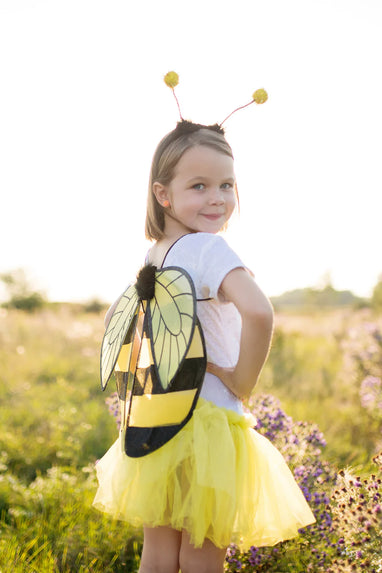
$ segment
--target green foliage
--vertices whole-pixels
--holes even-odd
[[[380,279],[374,287],[371,299],[371,305],[374,310],[378,312],[382,312],[382,277],[381,275]]]
[[[74,314],[69,307],[61,307],[54,312],[46,310],[30,315],[15,311],[0,310],[0,385],[2,393],[0,420],[0,569],[1,573],[46,573],[109,572],[136,571],[141,545],[141,533],[120,522],[115,522],[92,508],[91,503],[96,490],[95,463],[105,452],[117,436],[115,424],[108,414],[99,385],[98,350],[103,331],[103,316]]]
[[[101,301],[101,300],[97,298],[93,298],[88,301],[88,302],[84,303],[83,308],[85,312],[92,313],[99,313],[108,309],[108,305]]]
[[[259,385],[263,391],[271,393],[279,398],[287,411],[296,419],[305,420],[313,420],[318,424],[326,436],[328,432],[328,446],[325,452],[326,459],[334,460],[342,466],[354,460],[354,443],[350,436],[345,439],[349,432],[349,421],[345,407],[341,417],[337,416],[339,400],[344,403],[339,378],[342,366],[342,355],[337,340],[333,335],[327,336],[322,332],[309,332],[309,319],[307,315],[305,331],[295,330],[288,332],[278,326],[275,330],[271,352],[266,365],[263,371]],[[365,455],[363,450],[359,457],[364,461]],[[350,427],[355,421],[350,421]]]
[[[270,298],[276,309],[286,309],[290,308],[294,309],[315,308],[335,308],[349,306],[361,306],[364,302],[362,298],[355,296],[350,290],[339,291],[335,289],[329,284],[320,289],[310,287],[288,291],[279,296]]]
[[[117,430],[104,402],[108,395],[99,391],[99,347],[103,332],[103,313],[88,313],[80,306],[62,305],[29,314],[15,310],[0,309],[0,385],[2,396],[0,404],[0,572],[7,573],[135,572],[138,567],[142,539],[141,533],[120,522],[115,522],[90,507],[96,488],[94,465],[116,438]],[[313,420],[325,434],[327,445],[322,457],[339,467],[356,464],[358,474],[365,475],[369,469],[367,465],[380,444],[380,419],[363,406],[360,393],[365,376],[379,364],[379,354],[370,356],[369,336],[376,336],[372,329],[365,339],[365,349],[358,349],[360,336],[350,337],[355,327],[365,332],[364,325],[376,319],[369,310],[355,311],[279,315],[272,351],[259,383],[260,391],[280,398],[282,406],[295,420]],[[315,539],[301,537],[277,547],[279,563],[289,563],[287,571],[305,573],[313,550],[322,553],[326,546],[317,533]],[[357,345],[359,358],[353,360],[354,348],[347,347],[350,339]],[[377,369],[370,372],[375,377],[379,376]]]
[[[96,485],[94,465],[82,468],[79,472],[70,467],[51,467],[45,476],[39,476],[27,486],[16,478],[8,474],[3,474],[1,484],[7,488],[10,504],[0,523],[1,532],[0,551],[0,569],[3,573],[26,572],[46,573],[51,572],[75,573],[79,571],[96,573],[109,572],[136,571],[139,563],[139,554],[141,547],[141,534],[126,525],[111,520],[90,507]]]
[[[98,386],[98,346],[103,330],[102,317],[97,317],[90,325],[83,316],[72,316],[67,310],[56,313],[45,311],[28,319],[22,314],[13,311],[0,322],[0,343],[2,347],[0,379],[4,401],[7,406],[0,414],[0,450],[5,449],[9,454],[9,465],[12,471],[26,480],[33,480],[39,471],[43,473],[53,465],[72,465],[80,467],[101,456],[115,435],[115,429],[107,414]],[[30,437],[26,443],[25,435]]]
[[[370,413],[362,404],[360,393],[362,380],[366,375],[365,370],[360,375],[359,364],[350,355],[366,345],[365,353],[372,343],[366,336],[366,330],[373,317],[370,310],[364,309],[356,314],[352,309],[340,311],[312,312],[296,315],[290,313],[276,316],[276,328],[271,352],[259,383],[263,391],[271,393],[280,399],[284,407],[295,419],[306,420],[314,420],[327,438],[328,445],[324,454],[326,459],[341,467],[349,465],[361,468],[366,466],[371,467],[370,460],[380,447],[380,426],[370,417]],[[366,369],[370,367],[369,363],[365,364]]]
[[[0,274],[0,280],[5,286],[8,296],[8,300],[2,305],[8,308],[13,308],[30,312],[40,309],[47,303],[46,298],[44,294],[33,289],[29,283],[25,273],[21,268],[7,273]]]

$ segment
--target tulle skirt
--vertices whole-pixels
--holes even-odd
[[[122,451],[120,438],[115,442],[96,466],[99,485],[93,504],[96,508],[135,526],[169,526],[178,530],[187,530],[194,546],[200,547],[207,538],[220,548],[235,542],[243,551],[252,546],[269,546],[296,536],[299,529],[316,521],[281,454],[267,439],[251,428],[256,423],[251,415],[241,415],[200,398],[191,419],[175,437],[155,452],[140,458],[129,458]]]

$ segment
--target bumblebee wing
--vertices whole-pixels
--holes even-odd
[[[169,267],[156,272],[155,295],[149,306],[149,325],[152,355],[154,363],[162,388],[167,391],[180,368],[190,347],[196,323],[196,297],[193,283],[188,274],[183,269],[176,267]]]
[[[123,294],[116,307],[105,332],[102,343],[101,349],[100,368],[101,387],[104,391],[113,371],[122,346],[129,330],[131,324],[139,309],[139,299],[134,285],[130,285]]]

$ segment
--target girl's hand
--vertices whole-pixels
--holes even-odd
[[[234,368],[222,367],[210,362],[207,362],[207,366],[206,371],[218,377],[229,390],[236,396],[236,394],[233,389],[234,387]],[[237,397],[241,399],[239,395]]]

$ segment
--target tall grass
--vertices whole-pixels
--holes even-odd
[[[15,311],[0,313],[0,383],[2,395],[0,425],[0,505],[1,521],[0,572],[34,572],[123,571],[136,569],[142,535],[123,524],[114,522],[91,508],[91,502],[96,489],[94,464],[116,437],[116,428],[108,413],[99,389],[98,374],[98,349],[103,327],[102,317],[88,314],[76,315],[64,308],[55,312],[45,310],[39,314],[29,315]]]
[[[91,314],[63,306],[30,315],[16,310],[0,310],[0,573],[34,572],[39,573],[116,572],[137,570],[142,540],[141,533],[120,522],[115,522],[91,508],[91,504],[96,488],[94,465],[116,438],[117,428],[105,405],[105,399],[115,388],[101,394],[99,383],[98,351],[103,332],[103,318],[101,313]],[[373,456],[381,445],[381,423],[362,402],[360,392],[363,377],[354,344],[363,345],[350,334],[377,320],[367,311],[354,312],[345,310],[316,315],[278,315],[273,348],[259,384],[259,392],[272,394],[281,401],[282,408],[294,419],[316,423],[324,433],[327,444],[321,456],[338,469],[351,465],[361,474],[368,474]],[[299,546],[303,555],[296,570],[303,572],[304,552],[311,551],[301,539],[288,552],[286,544],[284,551],[290,560]],[[353,339],[353,347],[346,343]]]
[[[370,414],[362,405],[359,392],[362,380],[349,348],[348,341],[353,338],[353,351],[363,346],[366,330],[373,324],[382,326],[381,317],[374,316],[370,310],[364,309],[356,312],[352,309],[335,310],[332,311],[277,315],[276,320],[277,325],[269,360],[265,367],[259,386],[262,391],[271,393],[279,398],[285,410],[295,419],[312,421],[318,424],[327,441],[324,457],[340,468],[350,465],[366,472],[373,467],[370,460],[382,447],[382,443],[378,438],[381,430],[370,423]]]

